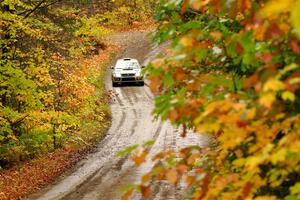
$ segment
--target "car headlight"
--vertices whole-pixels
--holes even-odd
[[[142,70],[138,70],[135,72],[135,76],[139,76],[138,77],[142,76],[141,71]]]
[[[135,75],[136,77],[140,77],[142,75],[140,73],[136,73]]]
[[[116,77],[121,77],[121,74],[119,73],[113,73],[113,76]]]

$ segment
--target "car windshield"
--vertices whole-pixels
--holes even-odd
[[[118,63],[117,61],[116,68],[117,69],[137,69],[139,66],[140,65],[136,62],[132,61],[119,61]]]

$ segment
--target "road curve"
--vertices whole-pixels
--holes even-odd
[[[180,138],[180,130],[166,122],[154,121],[151,114],[153,107],[153,96],[147,86],[142,87],[133,85],[111,88],[110,69],[108,69],[105,81],[108,90],[112,90],[114,98],[111,104],[112,118],[112,124],[105,138],[98,143],[94,151],[81,161],[67,174],[59,178],[56,183],[45,188],[29,197],[28,200],[118,200],[122,196],[116,190],[124,185],[131,183],[138,183],[140,176],[151,168],[151,163],[145,163],[139,168],[135,168],[133,163],[127,157],[123,158],[114,156],[117,152],[133,144],[141,144],[146,141],[152,139],[156,140],[155,144],[151,147],[149,156],[153,155],[161,150],[169,148],[178,148],[192,144],[205,145],[209,142],[205,136],[190,134],[184,139]],[[116,34],[111,36],[110,40],[121,45],[124,49],[121,57],[129,57],[136,58],[142,63],[147,62],[153,58],[156,53],[160,51],[160,48],[152,48],[146,34],[142,32],[126,32]],[[154,189],[154,194],[150,199],[155,200],[180,199],[176,189],[170,187],[166,184],[159,184]],[[135,194],[132,199],[137,200],[142,199],[139,194]]]

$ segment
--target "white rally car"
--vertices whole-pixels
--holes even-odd
[[[136,59],[126,58],[121,59],[117,60],[116,64],[113,68],[112,66],[112,85],[113,87],[117,86],[117,84],[125,83],[126,82],[130,82],[137,83],[143,86],[144,84],[144,77],[141,72],[143,67],[142,67]]]

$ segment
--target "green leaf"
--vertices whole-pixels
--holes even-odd
[[[169,87],[173,85],[174,83],[173,76],[172,78],[172,74],[173,73],[169,72],[163,77],[163,84],[167,87]]]
[[[151,140],[147,141],[141,146],[146,147],[153,145],[155,142],[155,140]]]
[[[118,152],[115,156],[118,157],[124,156],[129,154],[136,149],[139,145],[135,144],[135,145],[130,146],[127,148]]]
[[[131,190],[139,190],[140,187],[137,185],[124,185],[124,186],[118,189],[117,188],[117,192],[124,193]]]
[[[245,34],[244,34],[240,41],[242,45],[246,52],[251,52],[255,51],[255,43],[253,41],[253,37],[252,32],[249,31]]]
[[[297,200],[297,198],[295,196],[291,195],[288,196],[283,199],[286,200]]]

